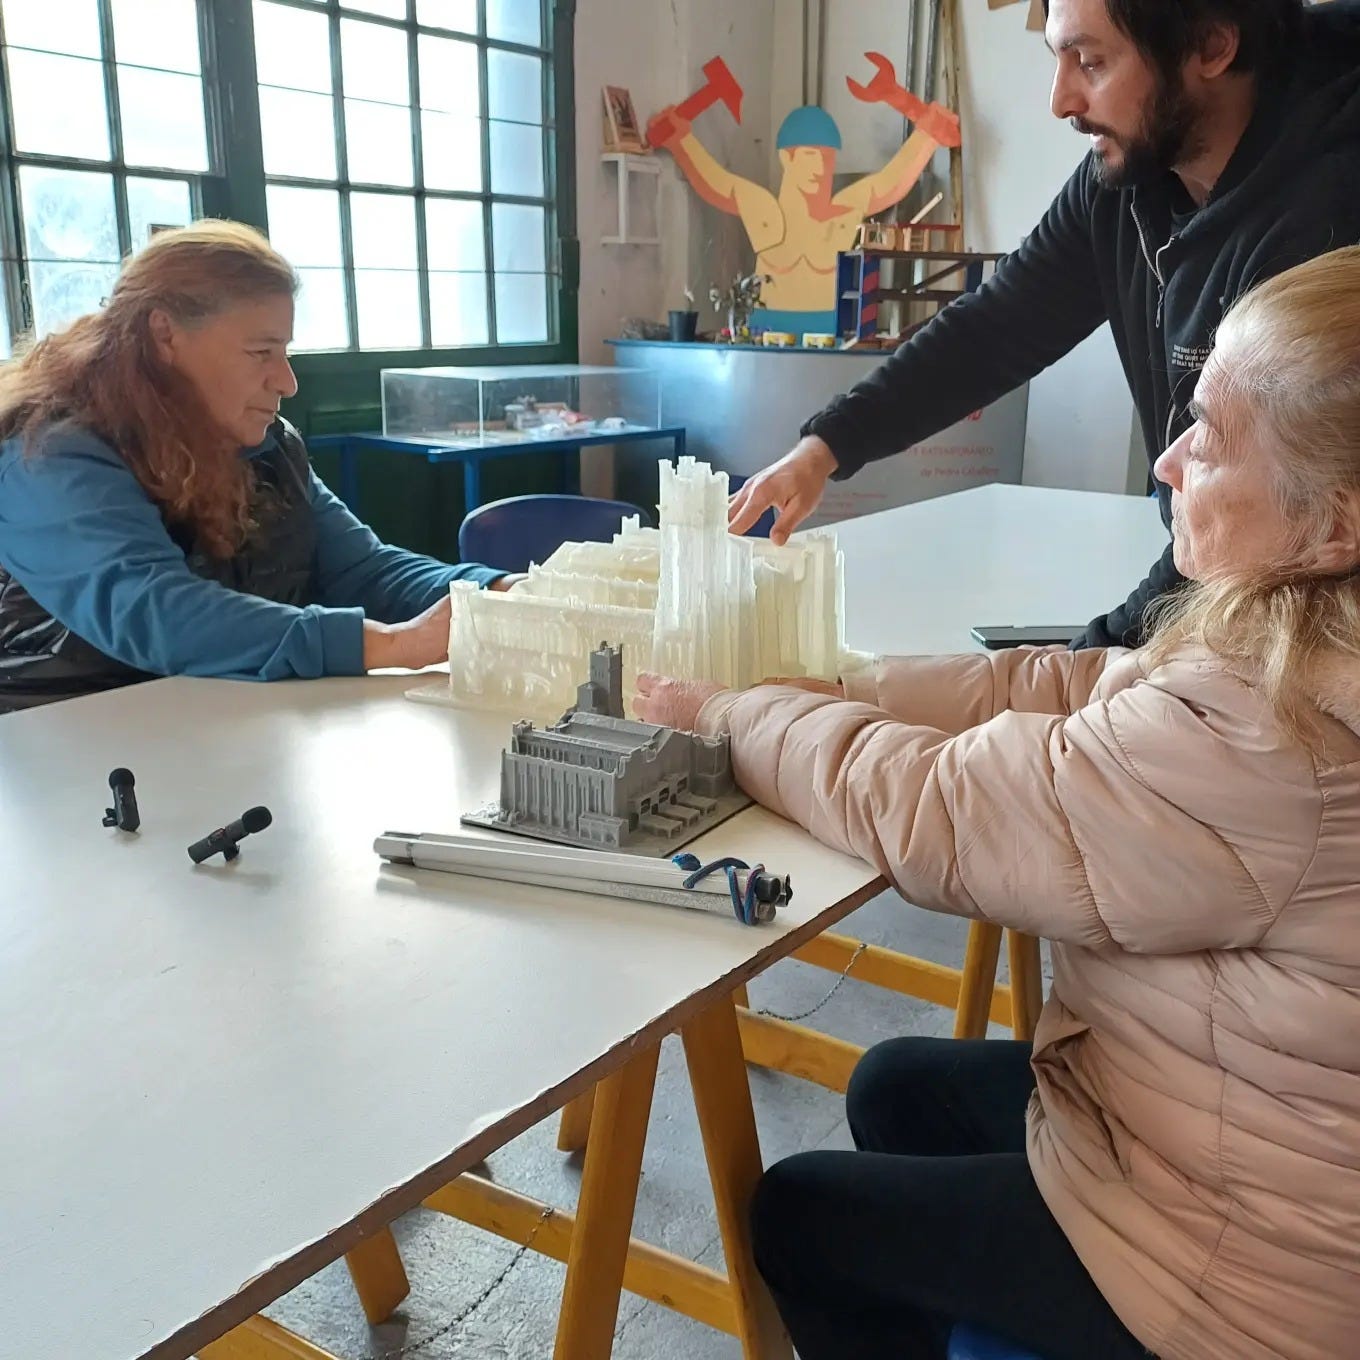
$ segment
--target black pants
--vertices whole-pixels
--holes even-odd
[[[759,1184],[752,1208],[756,1260],[803,1360],[943,1360],[952,1325],[964,1321],[1052,1360],[1143,1360],[1147,1353],[1113,1314],[1045,1205],[1031,1175],[1025,1153],[1025,1110],[1034,1085],[1028,1043],[907,1038],[878,1044],[859,1062],[847,1092],[847,1115],[857,1150],[801,1153],[773,1166]]]

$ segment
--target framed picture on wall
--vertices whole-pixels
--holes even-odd
[[[630,92],[627,88],[607,85],[603,87],[604,117],[604,150],[614,152],[645,152],[647,147],[640,129]]]

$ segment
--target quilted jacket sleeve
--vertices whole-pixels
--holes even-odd
[[[1257,945],[1297,886],[1314,850],[1321,816],[1321,796],[1307,755],[1274,733],[1258,697],[1233,678],[1187,665],[1163,667],[1148,678],[1069,714],[1006,711],[958,734],[901,722],[872,706],[774,687],[714,697],[699,716],[701,731],[730,731],[736,778],[757,801],[802,825],[821,841],[875,865],[913,903],[1092,948],[1117,947],[1139,953],[1174,953]]]
[[[1005,649],[997,652],[930,656],[882,656],[867,668],[843,677],[846,697],[878,707],[901,721],[957,734],[1008,710],[1066,715],[1086,704],[1108,661],[1124,654],[1117,649],[1071,653],[1066,647]]]

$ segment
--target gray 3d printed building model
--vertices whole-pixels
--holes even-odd
[[[574,845],[616,850],[671,851],[750,803],[733,783],[728,738],[701,736],[623,717],[622,649],[604,644],[590,656],[590,678],[579,687],[577,705],[552,726],[538,730],[528,721],[514,723],[510,746],[502,755],[500,801],[462,818],[462,822]]]

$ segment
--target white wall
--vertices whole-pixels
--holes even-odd
[[[714,156],[740,173],[764,180],[769,156],[774,0],[579,0],[576,27],[578,228],[581,247],[580,341],[582,362],[608,361],[607,339],[618,335],[622,320],[631,315],[663,320],[667,309],[684,306],[684,287],[693,289],[704,325],[710,324],[707,297],[710,284],[726,282],[739,268],[750,268],[750,254],[740,222],[705,205],[685,184],[668,156],[661,152],[661,246],[602,246],[612,205],[601,160],[601,86],[612,83],[630,88],[641,123],[665,105],[679,102],[703,84],[702,65],[713,56],[721,54],[744,89],[743,120],[739,127],[723,107],[701,114],[696,125]]]
[[[1086,151],[1086,141],[1048,111],[1053,61],[1039,34],[1025,31],[1025,5],[991,11],[976,0],[961,0],[960,97],[964,136],[966,235],[972,248],[997,251],[1012,249],[1035,224]],[[1108,326],[1102,329],[1032,383],[1024,479],[1029,484],[1109,491],[1127,490],[1130,440],[1133,419],[1132,402]]]

